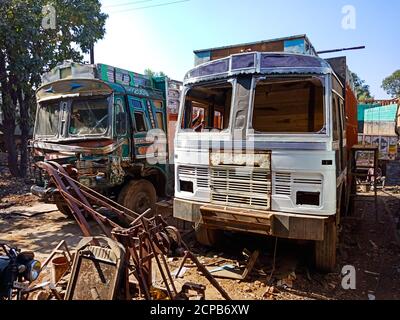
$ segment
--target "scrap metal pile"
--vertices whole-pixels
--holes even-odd
[[[209,272],[190,251],[176,228],[168,225],[161,216],[150,216],[150,209],[140,215],[124,207],[76,181],[71,176],[71,171],[69,167],[64,167],[54,162],[40,162],[36,165],[47,172],[67,204],[85,236],[77,250],[73,261],[70,278],[64,299],[94,300],[109,299],[143,299],[154,300],[159,299],[180,300],[205,298],[205,286],[186,282],[178,292],[174,279],[180,274],[172,275],[167,262],[167,255],[173,254],[192,260],[199,270],[221,294],[226,300],[231,298]],[[88,218],[93,219],[104,233],[104,237],[95,237],[88,222]],[[157,287],[154,283],[155,274],[161,275],[162,285]]]

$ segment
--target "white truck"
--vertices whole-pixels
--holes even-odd
[[[346,115],[345,103],[347,80],[339,78],[327,61],[319,57],[306,37],[300,36],[257,43],[199,51],[195,52],[198,65],[186,74],[175,142],[175,184],[174,217],[195,223],[198,242],[207,245],[214,245],[223,230],[253,233],[281,238],[308,240],[315,241],[315,261],[318,268],[327,271],[335,269],[337,235],[340,213],[345,211],[348,197]],[[347,109],[357,107],[348,105]]]

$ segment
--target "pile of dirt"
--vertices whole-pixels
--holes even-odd
[[[30,194],[31,182],[26,180],[22,178],[18,178],[14,177],[6,170],[1,173],[0,178],[0,208],[4,208],[8,207],[12,205],[29,205],[33,202],[37,202],[37,197]]]

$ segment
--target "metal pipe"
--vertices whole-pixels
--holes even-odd
[[[338,49],[334,49],[321,51],[318,51],[317,54],[322,54],[338,52],[344,51],[357,50],[365,49],[367,47],[365,46],[357,46],[359,47],[354,47]]]

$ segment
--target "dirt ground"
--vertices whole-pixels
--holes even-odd
[[[250,300],[268,299],[273,300],[337,300],[400,299],[400,234],[398,229],[400,218],[400,195],[396,189],[389,189],[384,192],[380,191],[376,216],[373,202],[371,197],[356,202],[353,214],[342,221],[342,227],[338,252],[338,265],[335,273],[327,274],[318,273],[312,266],[312,243],[270,239],[244,234],[225,234],[220,246],[212,249],[203,247],[197,244],[191,233],[184,238],[202,263],[211,269],[229,264],[241,267],[246,264],[246,258],[242,253],[245,249],[249,252],[260,250],[260,256],[248,278],[242,281],[226,279],[217,280],[233,299]],[[0,242],[5,242],[25,250],[33,250],[39,259],[44,260],[47,256],[61,240],[65,240],[72,250],[81,239],[81,232],[75,221],[66,217],[57,211],[41,214],[31,217],[1,213],[1,209],[14,206],[32,206],[37,202],[36,198],[29,194],[29,186],[23,181],[11,177],[4,170],[0,174]],[[220,295],[192,265],[186,264],[187,270],[181,283],[189,281],[207,285],[206,299],[223,299]],[[342,281],[341,269],[347,265],[355,266],[356,272],[356,290],[344,290],[341,285]],[[175,270],[181,262],[181,258],[169,258],[170,270]],[[276,243],[275,269],[274,267],[274,253]]]

